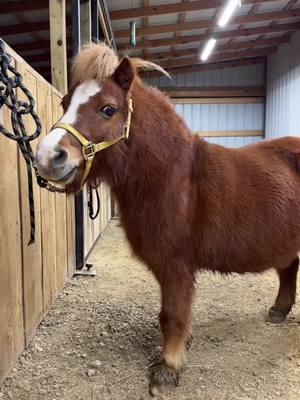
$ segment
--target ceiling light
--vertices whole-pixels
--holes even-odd
[[[209,39],[205,45],[205,46],[202,52],[200,57],[202,61],[206,61],[210,55],[214,48],[216,43],[216,39],[212,38],[210,39]]]
[[[229,0],[226,6],[225,7],[223,12],[218,22],[218,26],[220,27],[224,27],[227,24],[235,10],[238,6],[241,6],[241,0]]]

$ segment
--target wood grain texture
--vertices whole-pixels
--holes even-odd
[[[264,131],[260,130],[234,130],[230,131],[206,131],[196,132],[194,133],[202,137],[230,137],[251,136],[264,136]]]
[[[63,288],[68,276],[68,268],[67,235],[67,216],[66,199],[66,195],[59,193],[55,193],[55,202],[56,224],[56,282],[57,290],[61,290]],[[61,99],[58,95],[52,93],[52,114],[53,118],[52,123],[54,124],[62,116]]]
[[[43,281],[43,309],[45,313],[53,302],[56,292],[56,256],[56,229],[55,200],[54,194],[49,192],[46,190],[41,190],[41,235],[42,257]],[[50,88],[44,86],[42,82],[38,81],[37,92],[38,113],[42,123],[42,133],[40,139],[42,139],[51,128],[52,122],[52,97]]]
[[[173,98],[171,99],[174,104],[264,104],[265,102],[265,98],[263,97],[225,97],[221,98],[219,97],[206,97],[204,98]]]
[[[66,7],[65,0],[51,0],[49,3],[50,25],[50,34],[51,56],[51,68],[52,84],[63,94],[67,93],[67,56],[66,33]]]
[[[0,382],[6,375],[20,353],[29,342],[42,318],[49,309],[58,290],[62,288],[74,269],[75,261],[75,230],[74,197],[70,196],[70,204],[67,215],[66,196],[53,194],[39,188],[34,177],[34,194],[36,217],[36,230],[35,245],[27,246],[30,234],[30,226],[28,201],[27,175],[25,162],[19,153],[15,142],[6,138],[1,133],[0,138],[0,187],[6,189],[0,191],[0,270],[1,274],[0,287]],[[41,139],[50,129],[53,124],[61,115],[61,94],[40,76],[17,54],[7,45],[6,49],[12,56],[17,69],[22,74],[24,83],[36,100],[36,108],[42,124],[42,130]],[[0,117],[2,123],[11,131],[10,120],[10,111],[3,106]],[[28,134],[34,133],[35,125],[31,117],[25,116],[24,121]],[[35,151],[38,140],[32,142],[33,151]],[[23,94],[18,91],[17,95],[19,99],[23,99]]]
[[[28,204],[28,195],[27,176],[26,163],[19,152],[19,173],[21,196],[20,196],[22,216],[22,231],[23,253],[23,274],[24,296],[25,332],[26,344],[30,341],[35,330],[41,320],[43,312],[42,274],[41,239],[41,224],[40,201],[40,191],[34,178],[33,190],[35,209],[35,224],[36,228],[35,235],[35,243],[29,246],[28,245],[30,234],[30,218]],[[31,72],[27,70],[26,65],[17,61],[17,69],[22,75],[26,86],[34,98],[37,98],[37,78]],[[26,129],[29,135],[35,131],[35,123],[28,114],[24,119]],[[18,99],[26,99],[21,91],[18,91]],[[31,143],[34,152],[37,145],[37,140]]]
[[[0,206],[1,223],[0,228],[0,324],[0,383],[5,377],[10,368],[12,368],[17,356],[24,349],[24,329],[23,306],[22,271],[22,251],[21,228],[21,220],[19,202],[18,169],[18,156],[16,143],[12,141],[0,134]],[[0,112],[0,120],[3,125],[11,131],[10,112],[5,105]]]

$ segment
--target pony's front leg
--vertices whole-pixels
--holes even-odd
[[[178,381],[178,374],[182,367],[185,360],[185,353],[186,345],[191,336],[191,306],[193,291],[194,275],[182,266],[178,270],[170,268],[164,275],[163,279],[159,279],[161,287],[162,303],[162,308],[159,317],[163,339],[162,359],[152,367],[150,379],[150,387],[171,384],[177,385]]]

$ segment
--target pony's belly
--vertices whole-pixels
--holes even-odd
[[[281,254],[277,253],[272,255],[263,257],[260,259],[255,258],[255,257],[247,259],[248,260],[240,259],[240,260],[233,256],[232,258],[227,261],[219,261],[215,260],[210,262],[201,263],[201,269],[209,270],[213,272],[218,272],[222,274],[237,273],[241,274],[248,273],[261,273],[267,270],[272,269],[282,270],[288,267],[291,263],[297,256],[297,251],[292,250],[292,251]]]

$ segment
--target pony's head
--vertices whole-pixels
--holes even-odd
[[[131,91],[136,75],[136,70],[141,69],[156,70],[166,73],[159,66],[143,60],[124,58],[120,63],[114,52],[103,44],[94,44],[88,46],[78,55],[73,64],[71,91],[63,98],[62,103],[64,114],[60,120],[55,124],[50,132],[39,144],[36,157],[39,174],[43,177],[55,183],[65,186],[74,191],[79,189],[88,178],[92,165],[96,165],[96,160],[107,157],[109,151],[111,157],[122,153],[122,142],[127,139],[130,132],[131,116],[133,111],[132,104]]]

